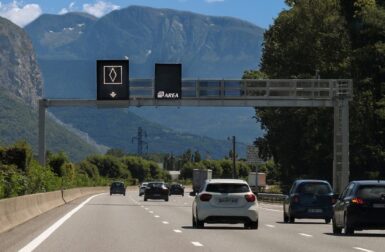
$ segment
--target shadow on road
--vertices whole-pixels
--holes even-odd
[[[275,223],[279,224],[292,225],[299,224],[312,225],[317,224],[321,225],[324,224],[324,225],[327,223],[323,222],[309,222],[297,221],[293,223],[286,223],[282,221],[278,221]]]
[[[241,227],[231,227],[225,226],[227,227],[217,226],[205,226],[203,229],[208,230],[248,230]],[[196,228],[194,228],[191,226],[183,226],[180,228],[185,229],[193,229],[191,230],[195,229]],[[201,229],[196,229],[197,230],[203,230]]]
[[[326,235],[330,236],[347,237],[347,238],[350,237],[372,237],[376,238],[381,237],[385,237],[385,235],[383,232],[382,234],[376,233],[356,233],[352,235],[348,235],[342,234],[337,235],[332,233],[323,233]]]

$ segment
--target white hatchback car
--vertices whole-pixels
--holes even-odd
[[[205,223],[227,223],[231,224],[244,223],[244,228],[257,229],[258,227],[258,205],[256,197],[252,192],[246,181],[235,179],[212,179],[210,180],[206,180],[201,192],[196,195],[192,207],[192,222],[194,228],[203,228]]]

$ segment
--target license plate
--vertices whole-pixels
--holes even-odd
[[[236,198],[219,198],[218,201],[218,203],[231,204],[233,204],[238,203],[238,199]]]
[[[322,213],[322,209],[308,209],[308,212],[311,213]]]
[[[373,208],[385,208],[385,204],[373,204]]]

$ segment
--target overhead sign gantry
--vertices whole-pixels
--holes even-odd
[[[253,80],[231,80],[227,79],[215,80],[205,80],[181,79],[181,64],[160,65],[154,79],[128,79],[128,60],[127,65],[127,71],[125,71],[122,63],[122,78],[119,77],[120,70],[114,65],[107,63],[97,67],[99,77],[100,71],[103,71],[105,84],[101,84],[98,78],[98,85],[104,85],[102,89],[98,88],[97,100],[61,99],[39,99],[39,160],[41,164],[45,164],[45,116],[46,108],[51,107],[76,106],[118,107],[140,106],[175,106],[180,107],[184,106],[223,107],[334,107],[333,185],[336,192],[341,192],[349,180],[349,101],[353,99],[352,86],[352,80],[348,79],[275,79]],[[127,90],[118,88],[120,81],[128,83]],[[168,82],[172,84],[168,86]]]

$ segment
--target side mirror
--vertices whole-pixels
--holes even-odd
[[[191,196],[195,196],[197,194],[194,192],[190,192],[189,195]]]

